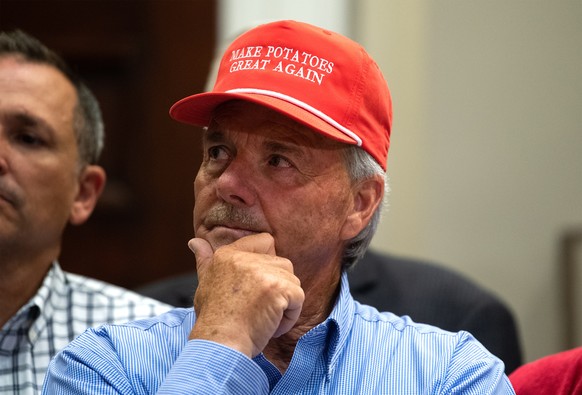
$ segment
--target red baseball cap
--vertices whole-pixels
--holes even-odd
[[[287,116],[334,140],[360,146],[366,151],[386,170],[392,119],[392,104],[389,89],[377,64],[359,44],[341,35],[310,24],[287,20],[260,25],[237,37],[226,50],[221,60],[215,84],[212,91],[189,96],[175,103],[170,110],[171,117],[182,122],[199,126],[208,126],[213,108],[222,103],[234,99],[242,99],[266,106]]]

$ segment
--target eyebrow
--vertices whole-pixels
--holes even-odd
[[[31,127],[40,129],[44,129],[50,132],[54,131],[52,126],[43,119],[36,116],[25,111],[20,111],[13,114],[13,119],[20,124],[27,127]]]
[[[262,147],[267,151],[285,154],[293,154],[301,157],[305,157],[305,152],[301,149],[299,145],[291,141],[289,142],[283,142],[275,140],[268,140],[262,143]],[[219,130],[206,129],[203,135],[203,139],[205,143],[223,143],[226,139],[225,134]]]
[[[212,130],[206,129],[204,132],[203,136],[203,140],[213,143],[223,142],[225,140],[223,132],[216,130]]]

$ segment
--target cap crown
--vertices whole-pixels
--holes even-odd
[[[339,34],[305,23],[293,21],[277,21],[254,28],[236,38],[226,50],[220,63],[213,91],[182,99],[169,110],[173,118],[184,122],[204,126],[208,123],[211,110],[220,103],[235,98],[253,101],[267,106],[286,115],[331,138],[346,143],[360,146],[374,157],[385,170],[391,130],[392,107],[389,89],[377,65],[359,44]]]

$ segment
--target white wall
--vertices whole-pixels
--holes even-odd
[[[519,322],[526,361],[560,350],[562,343],[562,314],[558,273],[558,238],[564,229],[582,223],[582,2],[578,0],[356,0],[329,1],[222,0],[219,37],[227,37],[252,22],[286,18],[304,20],[344,33],[362,43],[379,63],[391,88],[394,101],[394,127],[388,167],[392,188],[390,211],[386,213],[372,246],[382,250],[438,261],[464,273],[502,297],[515,312]]]
[[[218,26],[217,37],[219,43],[229,39],[234,35],[238,35],[242,29],[248,29],[250,24],[256,24],[281,19],[293,19],[318,25],[343,34],[350,34],[352,21],[348,16],[352,9],[351,0],[218,0]]]
[[[582,223],[582,2],[575,0],[534,1],[500,0],[478,1],[365,0],[359,2],[357,39],[364,44],[380,64],[392,89],[395,105],[394,128],[389,167],[393,189],[390,208],[373,243],[379,249],[436,260],[459,270],[495,292],[508,302],[518,317],[527,361],[562,349],[563,323],[558,262],[558,238],[565,229]]]

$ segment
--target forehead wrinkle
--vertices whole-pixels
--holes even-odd
[[[204,133],[205,140],[209,142],[222,142],[229,139],[229,134],[253,136],[262,136],[265,140],[262,144],[263,148],[269,148],[273,150],[286,151],[292,150],[291,146],[298,146],[307,145],[308,140],[305,134],[282,122],[270,119],[255,119],[256,124],[239,123],[239,120],[235,117],[229,117],[217,116],[212,121]]]
[[[263,136],[264,140],[261,145],[263,149],[284,153],[295,152],[304,152],[304,148],[314,148],[318,150],[332,150],[345,147],[345,145],[322,135],[314,129],[276,111],[257,105],[241,101],[231,101],[221,105],[214,110],[207,130],[220,134],[213,138],[219,138],[218,142],[228,140],[230,132],[240,133],[250,136]],[[243,122],[240,118],[241,111],[248,113],[247,107],[258,111],[258,117],[247,117]],[[208,139],[208,143],[217,141]]]
[[[286,144],[290,144],[297,147],[321,147],[328,140],[309,127],[282,115],[275,118],[265,119],[261,126],[263,126],[268,133],[268,137],[274,142],[278,142],[282,145]]]
[[[263,146],[266,150],[271,151],[283,153],[288,153],[299,152],[301,151],[295,143],[291,143],[274,140],[268,140],[262,143]]]

